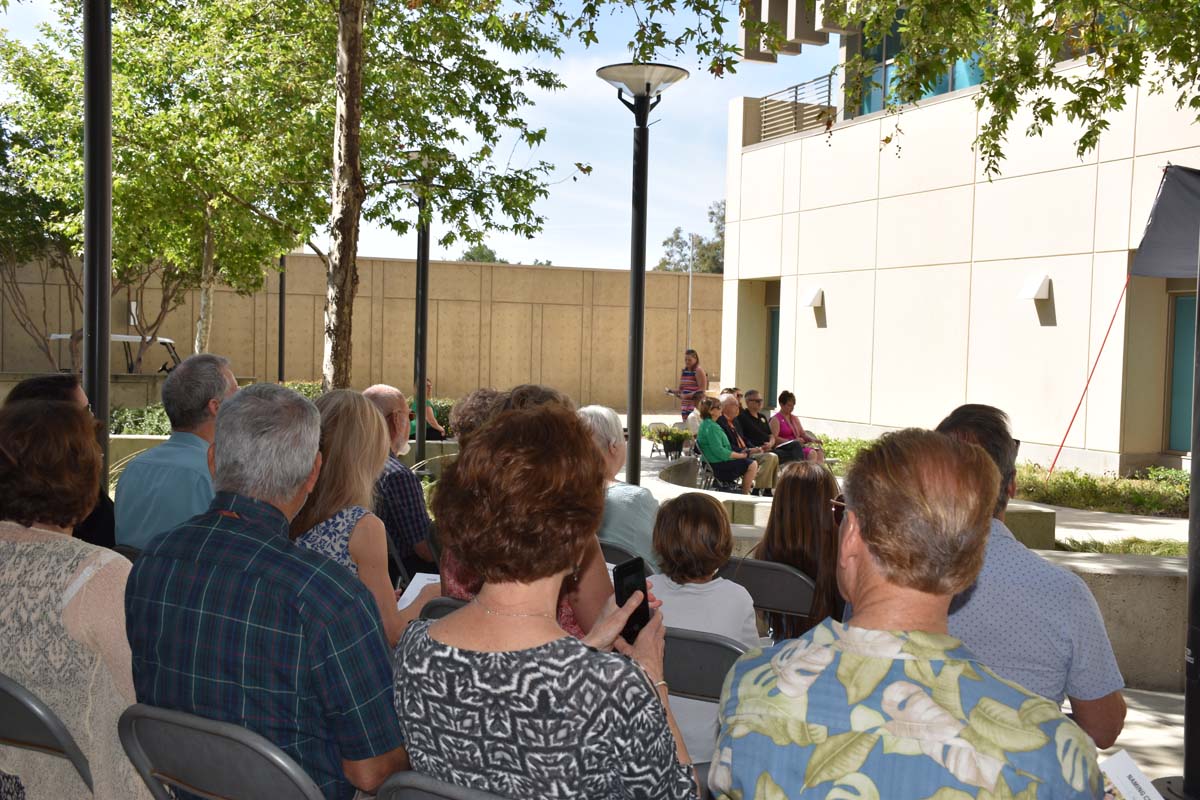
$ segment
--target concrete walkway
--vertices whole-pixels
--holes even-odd
[[[1121,749],[1128,751],[1133,760],[1151,780],[1181,774],[1183,766],[1183,737],[1184,703],[1183,695],[1133,690],[1125,690],[1124,694],[1128,707],[1125,726],[1114,747],[1101,752],[1101,760]]]
[[[1056,513],[1056,538],[1101,541],[1112,541],[1133,537],[1145,539],[1162,539],[1187,542],[1189,520],[1182,519],[1092,511],[1054,506],[1026,501],[1020,501],[1027,505],[1051,510]]]

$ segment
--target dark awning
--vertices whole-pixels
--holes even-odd
[[[1165,168],[1159,191],[1133,264],[1132,274],[1152,277],[1197,279],[1200,260],[1200,170],[1176,165],[1169,165]]]

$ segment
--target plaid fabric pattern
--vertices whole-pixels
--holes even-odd
[[[138,701],[242,725],[280,746],[312,777],[327,798],[350,799],[356,791],[342,773],[341,760],[362,760],[385,753],[403,744],[394,708],[391,660],[372,595],[345,568],[318,554],[296,546],[287,537],[288,521],[275,507],[240,495],[218,492],[208,511],[154,540],[135,563],[126,587],[126,622]]]
[[[386,531],[396,546],[401,558],[410,557],[417,543],[427,540],[430,526],[423,490],[420,481],[412,471],[393,455],[389,454],[385,467],[376,485],[376,513],[384,523]]]

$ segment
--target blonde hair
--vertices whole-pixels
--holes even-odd
[[[999,479],[996,466],[983,448],[938,433],[915,428],[882,435],[874,444],[859,453],[849,470],[844,486],[847,507],[856,514],[863,539],[886,579],[892,584],[935,595],[956,595],[971,586],[982,566]]]
[[[327,392],[315,401],[321,420],[320,447],[322,465],[319,477],[305,504],[290,525],[290,536],[295,539],[344,508],[352,506],[373,507],[374,488],[388,456],[389,442],[386,422],[377,407],[361,393],[344,389]]]

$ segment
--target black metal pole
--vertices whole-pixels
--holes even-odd
[[[1155,780],[1153,784],[1166,800],[1200,800],[1200,666],[1195,662],[1200,653],[1200,493],[1192,491],[1189,499],[1188,618],[1185,657],[1185,675],[1184,758],[1182,778],[1176,776]],[[1200,486],[1200,402],[1200,335],[1200,262],[1197,266],[1197,300],[1194,348],[1190,480],[1193,487]]]
[[[84,108],[84,291],[83,384],[94,414],[100,423],[97,434],[103,453],[102,485],[107,485],[109,410],[112,187],[111,0],[85,0],[83,11]]]
[[[415,379],[416,447],[415,462],[420,463],[426,459],[426,403],[428,312],[430,238],[429,222],[424,219],[426,201],[423,195],[418,197],[417,207],[419,216],[415,298],[416,302],[415,317],[414,346]]]
[[[282,383],[285,379],[285,318],[286,296],[286,255],[280,257],[278,312],[278,340],[277,345],[278,349],[277,362],[278,381]]]
[[[640,485],[640,480],[644,342],[646,248],[649,131],[647,124],[652,101],[648,95],[634,97],[632,107],[635,116],[633,164],[630,303],[630,340],[628,357],[627,448],[626,482],[632,485]]]

